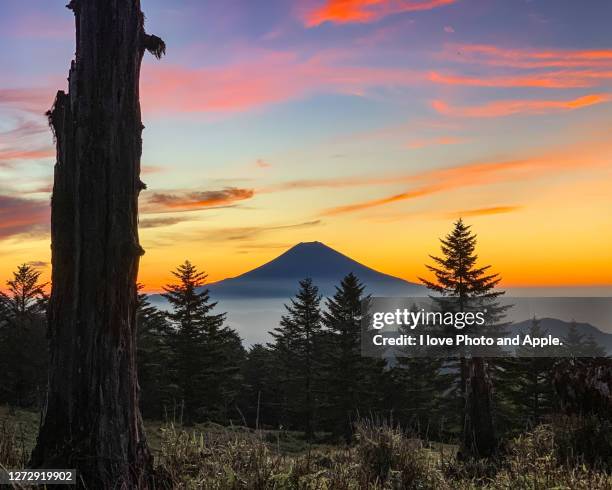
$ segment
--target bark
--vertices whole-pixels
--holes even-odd
[[[465,458],[477,458],[493,456],[497,448],[497,443],[493,420],[492,393],[492,385],[488,374],[485,359],[478,357],[466,360],[466,405],[461,455]]]
[[[76,56],[70,67],[68,92],[58,91],[54,106],[48,115],[56,140],[57,151],[52,202],[51,230],[52,244],[52,289],[48,316],[50,351],[49,384],[43,421],[30,464],[36,468],[77,468],[82,485],[88,488],[147,488],[151,462],[138,405],[138,387],[136,369],[136,280],[140,256],[144,253],[138,239],[138,194],[144,186],[139,179],[142,129],[139,96],[140,65],[146,48],[159,57],[165,49],[162,39],[146,35],[139,0],[73,0],[67,7],[74,11],[76,22]]]

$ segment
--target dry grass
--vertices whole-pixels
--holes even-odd
[[[357,425],[354,444],[348,447],[316,445],[309,445],[295,433],[255,431],[241,427],[224,427],[209,424],[187,429],[171,424],[148,425],[149,437],[155,450],[156,466],[156,487],[160,489],[261,490],[458,490],[481,489],[497,490],[582,489],[612,489],[611,463],[609,459],[612,436],[608,423],[590,419],[564,418],[539,427],[508,442],[497,460],[458,461],[453,448],[431,445],[391,425],[365,420]],[[37,427],[35,415],[26,413],[9,415],[0,408],[0,464],[9,468],[23,467]]]

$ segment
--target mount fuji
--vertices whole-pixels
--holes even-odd
[[[332,295],[344,276],[353,272],[366,287],[368,293],[377,296],[425,296],[425,288],[420,285],[377,271],[360,263],[322,243],[317,241],[299,243],[276,258],[244,274],[207,285],[213,298],[220,299],[288,298],[294,295],[297,290],[299,280],[310,277],[323,296]]]

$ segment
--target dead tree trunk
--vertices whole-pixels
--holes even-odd
[[[70,68],[68,93],[59,91],[49,117],[56,139],[57,152],[52,203],[51,231],[52,243],[52,289],[49,311],[50,365],[48,393],[43,421],[30,465],[40,468],[78,468],[83,483],[89,488],[147,488],[151,463],[138,406],[138,388],[135,358],[136,279],[140,257],[143,253],[138,237],[138,195],[144,185],[139,181],[142,125],[139,98],[140,65],[146,48],[160,58],[166,47],[161,39],[146,34],[139,0],[72,0],[67,7],[74,11],[76,22],[76,57]]]
[[[461,452],[462,457],[469,458],[491,457],[497,449],[497,443],[493,420],[492,393],[492,387],[485,360],[479,356],[466,360],[466,390],[465,395],[466,399],[465,414]]]

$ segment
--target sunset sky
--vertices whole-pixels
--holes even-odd
[[[164,38],[169,50],[161,62],[146,54],[141,81],[144,130],[143,177],[149,189],[141,194],[141,242],[146,251],[141,263],[140,281],[151,291],[170,280],[169,270],[187,258],[206,271],[212,281],[239,274],[270,260],[298,242],[318,240],[375,269],[410,280],[424,275],[428,254],[438,252],[438,238],[449,231],[455,218],[463,216],[479,236],[479,257],[503,276],[505,285],[612,285],[612,2],[564,0],[142,0],[148,32]],[[74,52],[73,16],[62,0],[1,0],[0,11],[0,282],[2,286],[19,263],[32,262],[49,278],[49,207],[54,158],[53,141],[44,116],[57,90],[66,88],[67,71]]]

